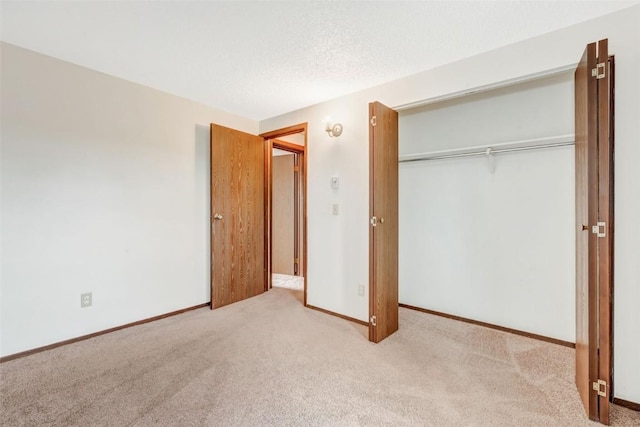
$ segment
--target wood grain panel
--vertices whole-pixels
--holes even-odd
[[[265,187],[264,204],[265,208],[264,217],[265,225],[264,240],[265,254],[264,258],[265,266],[265,292],[272,288],[272,258],[271,254],[272,218],[271,212],[272,186],[272,173],[273,145],[272,140],[267,139],[264,144],[265,152],[264,157]]]
[[[606,223],[606,232],[604,237],[597,238],[598,306],[598,364],[598,378],[606,382],[608,386],[607,395],[598,397],[599,419],[601,423],[610,424],[611,364],[610,351],[611,327],[612,257],[613,251],[613,182],[612,175],[613,161],[612,150],[613,146],[610,111],[610,79],[612,68],[608,64],[608,39],[598,41],[598,62],[606,65],[605,77],[597,80],[598,147],[597,186],[598,195],[597,210],[598,221]]]
[[[591,226],[597,224],[597,137],[596,82],[591,76],[591,70],[596,65],[596,47],[594,43],[588,45],[575,72],[575,162],[576,184],[576,375],[575,380],[582,402],[590,419],[598,419],[597,401],[592,392],[591,384],[597,377],[597,366],[591,354],[597,349],[597,326],[590,315],[596,307],[592,306],[593,301],[598,301],[593,284],[597,283],[597,237],[591,231]]]
[[[272,273],[294,275],[295,228],[294,181],[294,154],[274,156],[272,162],[272,238]]]
[[[297,171],[295,173],[295,186],[294,191],[297,196],[295,213],[294,213],[296,222],[295,226],[296,234],[295,238],[296,240],[295,256],[298,260],[296,272],[296,275],[304,276],[305,266],[306,261],[304,250],[305,245],[304,230],[306,222],[304,214],[305,214],[305,186],[304,182],[305,178],[304,161],[306,157],[303,153],[297,153],[295,157]]]
[[[615,398],[614,397],[612,403],[632,410],[640,412],[640,403],[628,401],[623,399]]]
[[[369,339],[374,342],[380,342],[398,329],[398,113],[376,101],[370,104],[370,119],[375,116],[375,126],[370,121],[370,217],[378,217],[376,227],[370,225],[370,314],[376,316],[376,326],[371,324],[369,330]]]
[[[82,341],[128,328],[174,316],[190,311],[205,307],[211,305],[208,303],[203,303],[197,305],[152,317],[136,321],[96,332],[66,340],[60,341],[52,344],[13,354],[1,357],[0,358],[0,363],[8,362],[8,361],[28,356],[45,351],[72,344]]]
[[[333,316],[352,322],[359,324],[363,326],[370,326],[367,322],[344,315],[311,305],[306,304],[308,305],[305,306],[310,309],[314,310]]]
[[[265,288],[265,261],[264,242],[265,236],[264,181],[265,177],[264,148],[264,140],[260,137],[217,125],[211,123],[211,215],[222,214],[222,221],[212,218],[211,233],[212,266],[211,279],[211,289],[212,309],[236,302],[262,293]]]
[[[612,396],[612,371],[611,356],[612,352],[613,268],[613,249],[614,227],[613,204],[614,165],[613,158],[614,137],[613,130],[613,58],[608,57],[608,39],[587,46],[575,74],[576,186],[576,223],[578,227],[576,244],[576,383],[589,418],[605,424],[610,423],[610,404]],[[600,380],[605,381],[605,396],[600,396],[591,385]]]
[[[610,224],[609,228],[610,232],[609,246],[610,266],[609,307],[609,314],[608,318],[609,326],[608,336],[609,340],[608,353],[608,358],[610,386],[611,403],[615,404],[615,387],[613,374],[613,370],[615,357],[614,348],[614,331],[613,326],[614,306],[615,284],[614,268],[615,256],[615,219],[614,215],[615,197],[615,162],[614,158],[615,148],[615,63],[614,56],[610,55],[608,60],[609,70],[609,129],[610,134],[609,139],[609,159],[610,163],[609,170],[610,212],[609,216]]]
[[[399,306],[405,308],[433,315],[467,323],[492,329],[501,331],[526,337],[555,344],[561,345],[566,347],[575,348],[575,343],[570,342],[532,333],[506,327],[489,323],[463,317],[415,306],[400,303]]]

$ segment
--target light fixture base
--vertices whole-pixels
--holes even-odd
[[[341,135],[343,131],[343,127],[342,124],[338,123],[331,125],[327,123],[326,131],[330,137],[337,137]]]

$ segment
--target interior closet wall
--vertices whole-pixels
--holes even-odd
[[[404,163],[400,167],[400,303],[421,307],[568,341],[575,341],[574,299],[574,149],[566,147],[496,154],[493,173],[486,157],[472,157]],[[573,134],[573,77],[571,72],[526,83],[400,112],[400,156],[427,152]]]

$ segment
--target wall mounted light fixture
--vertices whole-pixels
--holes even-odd
[[[326,131],[330,137],[337,137],[341,135],[343,131],[343,127],[341,123],[336,123],[332,125],[328,120],[326,123]]]

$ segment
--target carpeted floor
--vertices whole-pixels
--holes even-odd
[[[303,277],[299,276],[295,276],[282,274],[272,273],[272,287],[276,287],[297,290],[304,290],[304,281]]]
[[[376,346],[363,338],[363,327],[301,306],[301,292],[276,288],[265,294],[218,310],[201,309],[1,364],[1,425],[6,426],[22,425],[93,426],[224,426],[228,425],[379,426],[567,426],[596,425],[585,418],[573,381],[573,350],[563,347],[400,308],[400,331]],[[614,406],[613,425],[640,425],[640,413]]]

